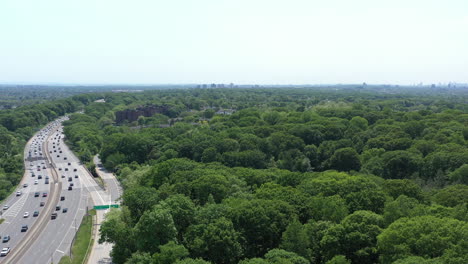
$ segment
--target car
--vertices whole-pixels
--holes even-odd
[[[68,165],[70,166],[71,164],[69,161]]]
[[[65,175],[61,175],[61,178],[65,178]]]
[[[28,229],[28,225],[23,225],[21,228],[21,232],[26,232]]]
[[[38,184],[38,180],[35,180],[34,183],[36,186]]]
[[[56,207],[56,211],[59,211],[61,208],[61,206],[57,205]]]
[[[4,205],[3,208],[3,210],[5,210],[9,209],[9,206],[8,205]]]
[[[74,188],[71,186],[69,186],[68,189],[70,191]]]
[[[68,181],[71,182],[72,181],[72,177],[68,177]]]
[[[47,197],[48,193],[47,195],[47,192],[43,192],[42,197]]]
[[[5,235],[2,240],[3,243],[5,243],[9,242],[10,238],[10,236],[9,235]]]
[[[45,176],[45,179],[49,179],[49,176]]]
[[[61,196],[60,200],[63,201],[65,200],[65,196]]]
[[[42,169],[46,169],[45,165],[44,167],[43,165]]]
[[[75,175],[75,178],[78,178],[78,175]]]
[[[67,157],[64,157],[64,160],[67,160]],[[60,151],[60,153],[61,153],[61,152]]]
[[[0,256],[6,256],[8,255],[10,251],[10,247],[6,247],[2,249],[0,253]]]
[[[45,184],[49,184],[49,180],[47,178],[45,181]]]
[[[68,168],[65,168],[65,171],[68,171]]]
[[[37,217],[39,215],[39,211],[34,211],[33,216],[33,217]]]
[[[74,168],[74,172],[78,171],[77,170],[77,168]]]
[[[68,185],[72,187],[74,186],[74,183],[72,182]]]
[[[59,168],[59,171],[63,170],[61,169],[63,168]]]
[[[42,175],[38,175],[38,179],[42,179]]]
[[[51,219],[53,220],[57,218],[57,212],[56,214],[55,212],[51,214]]]
[[[40,193],[39,192],[35,192],[34,197],[39,197]]]
[[[69,208],[63,208],[62,213],[67,213],[68,209]]]
[[[57,155],[57,157],[60,157],[60,155]]]
[[[43,207],[45,204],[45,202],[40,202],[40,207]]]
[[[52,153],[52,151],[49,152]]]
[[[16,196],[21,196],[22,192],[21,191],[17,191],[16,194]]]
[[[25,212],[23,216],[23,218],[28,218],[29,216],[29,212]]]
[[[62,153],[62,150],[60,150],[59,153]],[[59,147],[59,149],[60,149],[60,148]],[[65,159],[66,159],[66,158],[65,157]]]
[[[29,184],[25,183],[23,184],[23,188],[25,188],[29,186],[27,185]]]

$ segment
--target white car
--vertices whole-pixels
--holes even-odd
[[[38,184],[38,180],[35,180],[34,183],[36,186]]]
[[[16,194],[16,196],[21,196],[22,192],[21,191],[17,191]]]
[[[23,216],[24,218],[28,218],[29,217],[29,213],[27,212],[25,212]]]
[[[10,251],[10,247],[6,247],[2,249],[0,253],[0,256],[7,256]]]
[[[5,210],[9,209],[9,206],[8,205],[4,205],[3,208],[3,210]]]

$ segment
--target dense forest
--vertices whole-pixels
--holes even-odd
[[[147,91],[136,93],[93,93],[0,111],[0,200],[9,194],[18,183],[23,173],[23,149],[25,143],[37,129],[59,116],[70,113],[70,120],[64,123],[67,142],[80,158],[92,166],[92,155],[99,154],[106,168],[116,173],[124,189],[121,209],[111,211],[101,227],[101,241],[114,243],[112,255],[114,263],[279,263],[397,263],[464,263],[468,257],[468,95],[466,90],[408,89],[368,86],[295,89],[178,89]],[[139,109],[157,109],[157,113],[137,117]]]
[[[101,227],[101,240],[114,243],[112,254],[114,263],[240,263],[244,264],[271,263],[464,263],[468,258],[468,147],[468,98],[465,90],[455,94],[445,91],[437,93],[424,90],[371,90],[359,87],[342,89],[199,89],[156,91],[135,94],[105,94],[105,103],[91,103],[64,124],[68,142],[83,161],[90,162],[93,155],[100,154],[106,168],[115,171],[124,188],[121,210],[111,211]],[[164,106],[165,112],[116,123],[116,113],[145,106]]]

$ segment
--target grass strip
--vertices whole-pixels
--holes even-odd
[[[92,235],[93,221],[93,216],[96,215],[95,209],[88,211],[88,215],[85,215],[76,235],[76,237],[72,246],[72,258],[68,255],[62,257],[59,264],[81,264],[86,259],[88,251],[88,247],[93,243]]]

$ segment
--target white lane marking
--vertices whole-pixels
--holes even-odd
[[[7,212],[3,214],[5,218],[6,217],[11,217],[15,218],[21,210],[23,207],[27,199],[28,194],[22,194],[20,199],[15,202],[7,211]]]
[[[55,250],[59,252],[63,254],[66,253],[62,251],[57,249],[58,250]]]

